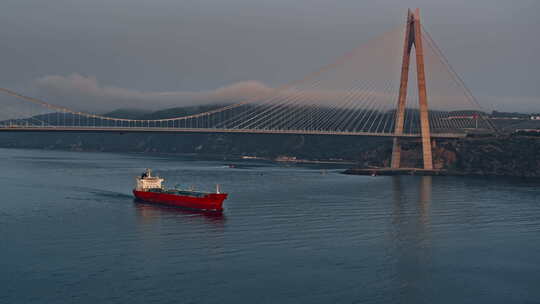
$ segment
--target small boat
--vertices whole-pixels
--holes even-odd
[[[168,205],[192,209],[207,211],[215,211],[219,212],[223,211],[222,204],[229,194],[220,192],[219,185],[216,185],[216,192],[212,193],[195,191],[193,189],[185,190],[176,188],[168,189],[163,186],[164,179],[158,176],[152,176],[152,169],[147,169],[140,177],[136,177],[136,186],[133,192],[135,198],[143,202]]]

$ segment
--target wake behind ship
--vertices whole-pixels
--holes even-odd
[[[222,206],[223,202],[227,197],[228,193],[220,193],[219,187],[216,187],[216,192],[214,193],[193,191],[194,190],[168,189],[163,186],[164,179],[157,176],[152,176],[151,169],[147,169],[141,176],[136,178],[136,187],[133,191],[134,196],[139,200],[150,203],[161,204],[193,209],[208,211],[215,211],[220,212],[223,210]]]

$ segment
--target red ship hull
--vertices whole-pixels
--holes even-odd
[[[224,200],[227,198],[228,194],[224,193],[208,193],[201,197],[197,197],[173,194],[133,190],[134,196],[138,199],[145,202],[159,204],[169,205],[179,207],[209,211],[216,211],[220,212],[223,210],[222,205]]]

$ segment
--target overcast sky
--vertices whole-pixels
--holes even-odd
[[[236,94],[280,85],[302,77],[366,41],[403,23],[407,7],[420,7],[424,25],[445,53],[455,69],[462,77],[484,107],[490,109],[525,111],[540,111],[540,0],[425,0],[417,1],[387,0],[368,1],[356,0],[73,0],[2,0],[0,12],[0,86],[38,95],[52,102],[62,103],[62,91],[68,90],[70,100],[80,99],[83,103],[94,103],[101,106],[99,96],[114,93],[123,96],[145,92],[144,98],[157,98],[171,92],[182,92],[185,97],[200,91],[214,93],[216,89]],[[80,105],[82,110],[93,107]]]

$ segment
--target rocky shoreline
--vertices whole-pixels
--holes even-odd
[[[444,140],[438,141],[433,148],[433,155],[434,167],[437,171],[436,175],[471,176],[499,176],[533,178],[540,178],[540,138],[513,136],[500,136],[502,137],[469,138],[454,140]],[[356,167],[348,170],[346,174],[360,174],[365,175],[366,170],[377,168],[386,168],[390,167],[391,147],[382,147],[379,149],[365,154],[363,163]],[[421,168],[421,153],[419,144],[404,145],[402,166],[408,168]],[[421,173],[412,171],[392,172],[387,171],[380,174],[400,174]]]

